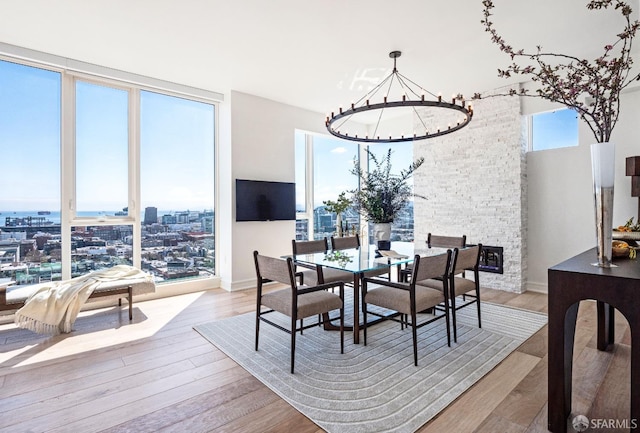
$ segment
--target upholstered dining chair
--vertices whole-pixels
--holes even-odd
[[[361,247],[359,235],[355,234],[354,236],[338,237],[331,236],[331,246],[333,251],[336,251],[350,249],[357,249]],[[383,268],[364,272],[364,277],[371,277],[387,275],[390,280],[390,266],[388,266]]]
[[[262,321],[290,334],[291,338],[290,372],[294,374],[296,332],[323,324],[323,320],[303,327],[302,319],[311,316],[322,316],[328,318],[329,311],[340,310],[340,351],[344,354],[344,283],[338,282],[323,284],[312,286],[297,285],[292,258],[282,259],[259,255],[258,251],[253,251],[257,280],[257,293],[255,343],[255,350],[258,352],[260,323]],[[276,312],[280,313],[290,318],[290,327],[288,328],[265,317],[265,315]],[[273,281],[287,285],[286,288],[263,293],[263,283]],[[329,293],[327,288],[339,287],[339,294]],[[296,325],[300,319],[300,326]]]
[[[314,285],[336,282],[340,282],[349,283],[353,281],[353,273],[337,269],[309,265],[302,263],[296,263],[297,276],[301,276],[301,284]],[[292,251],[294,256],[300,254],[328,253],[328,242],[326,237],[321,240],[302,241],[298,240],[292,240]]]
[[[432,233],[428,233],[426,241],[428,248],[464,248],[466,244],[466,235],[459,236],[453,236],[433,235]],[[407,264],[405,268],[400,271],[400,280],[404,281],[408,281],[408,279],[411,274],[411,264]]]
[[[417,284],[443,291],[449,290],[449,296],[450,300],[449,307],[451,311],[454,338],[454,342],[457,342],[457,334],[456,311],[460,309],[475,303],[477,307],[478,323],[479,328],[481,328],[480,286],[479,279],[479,262],[482,249],[482,244],[478,244],[464,249],[454,249],[452,264],[448,276],[448,282],[440,279],[433,278],[416,282]],[[472,273],[473,279],[469,279],[463,272],[468,271]],[[461,303],[458,303],[457,297],[463,296]],[[466,297],[472,298],[467,302]]]
[[[387,281],[369,278],[364,278],[362,287],[363,293],[363,300],[362,304],[364,325],[363,329],[364,345],[367,346],[367,320],[368,314],[373,314],[387,320],[399,321],[403,325],[411,326],[413,343],[414,365],[418,366],[417,347],[417,329],[442,318],[446,320],[447,344],[451,345],[448,300],[448,273],[451,265],[452,255],[451,250],[447,250],[446,254],[423,257],[416,255],[414,259],[411,278],[409,283]],[[446,306],[442,313],[418,323],[418,312],[434,307],[442,302]],[[439,290],[424,286],[417,285],[416,282],[436,278],[442,278],[446,290]],[[374,305],[398,312],[400,314],[391,316],[369,311],[368,305]]]
[[[347,236],[339,237],[331,236],[331,249],[335,251],[340,250],[351,249],[355,249],[360,247],[360,239],[358,233],[353,236]]]

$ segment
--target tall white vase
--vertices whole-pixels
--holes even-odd
[[[605,268],[612,267],[612,246],[613,212],[615,168],[615,147],[613,143],[605,142],[603,143],[595,143],[591,145],[592,168],[595,212],[596,221],[597,255],[598,262],[593,265]]]
[[[391,227],[391,223],[375,223],[373,230],[373,236],[379,249],[384,250],[390,249]]]

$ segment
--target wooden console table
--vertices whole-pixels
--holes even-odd
[[[623,314],[629,323],[632,337],[631,348],[631,385],[630,420],[640,420],[640,260],[621,259],[614,262],[618,267],[606,269],[591,265],[598,260],[595,248],[548,269],[548,300],[549,310],[548,343],[549,347],[548,386],[548,429],[554,433],[567,431],[567,419],[571,411],[572,379],[572,362],[577,314],[580,301],[591,299],[597,301],[597,312],[598,326],[597,346],[599,350],[606,350],[614,341],[614,308]]]

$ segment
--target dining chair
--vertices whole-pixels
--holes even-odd
[[[311,265],[303,263],[295,263],[297,274],[301,279],[301,284],[314,285],[336,282],[352,283],[353,279],[353,273],[337,269],[324,267],[317,265]],[[292,240],[292,251],[294,256],[300,254],[307,254],[322,253],[326,254],[328,251],[328,242],[326,237],[320,240],[312,240],[308,241]],[[298,271],[301,267],[302,271]]]
[[[449,290],[449,307],[451,311],[454,338],[454,342],[457,342],[457,330],[456,311],[460,309],[475,303],[477,307],[478,323],[479,328],[481,328],[480,285],[479,280],[479,266],[480,256],[482,249],[482,244],[477,245],[462,249],[455,248],[451,265],[450,270],[446,279],[432,278],[416,282],[419,285],[432,288],[442,291]],[[468,278],[464,273],[466,271],[473,273],[473,279]],[[459,296],[463,297],[462,303],[458,304],[457,299]],[[469,302],[466,297],[472,298]]]
[[[458,236],[453,236],[433,235],[432,233],[428,233],[426,242],[428,248],[464,248],[466,244],[466,235]],[[411,264],[407,264],[404,269],[400,270],[400,279],[406,282],[411,274]]]
[[[349,249],[359,249],[361,245],[359,235],[355,234],[354,236],[338,237],[331,236],[331,246],[333,251],[337,251]],[[386,275],[388,276],[387,279],[390,279],[390,265],[382,268],[363,272],[364,277],[372,277]]]
[[[255,350],[258,352],[260,323],[262,321],[290,334],[291,338],[290,371],[294,373],[296,338],[296,332],[323,324],[323,320],[304,326],[302,322],[303,318],[322,315],[327,321],[329,311],[339,310],[340,318],[340,351],[344,354],[344,283],[338,282],[309,286],[298,286],[296,280],[293,261],[290,257],[283,259],[259,255],[258,251],[253,251],[257,280],[257,293],[255,343]],[[275,312],[280,313],[290,318],[290,324],[288,328],[263,316]],[[286,288],[263,293],[263,283],[274,281],[287,285]],[[329,293],[327,288],[339,287],[339,294]],[[300,319],[300,326],[296,325]]]
[[[417,347],[417,329],[444,317],[446,323],[447,341],[449,347],[451,343],[448,301],[448,275],[452,258],[452,250],[447,250],[446,254],[423,257],[416,255],[413,262],[411,278],[409,282],[395,282],[369,278],[364,278],[362,287],[363,293],[363,299],[362,306],[364,323],[363,328],[364,345],[367,345],[368,314],[372,314],[387,320],[397,321],[402,325],[411,326],[413,343],[414,365],[418,366]],[[441,314],[432,316],[418,323],[418,312],[434,307],[442,302],[446,307]],[[445,287],[443,291],[424,286],[417,285],[416,282],[441,277]],[[369,311],[368,305],[374,305],[394,311],[400,314],[390,316],[373,311]],[[370,289],[372,283],[376,285]]]

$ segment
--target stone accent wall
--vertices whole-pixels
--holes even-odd
[[[473,101],[474,117],[468,126],[457,132],[433,139],[414,142],[414,157],[425,157],[425,162],[414,176],[415,193],[425,196],[426,200],[416,198],[414,206],[415,234],[416,241],[425,240],[428,233],[456,236],[467,234],[467,243],[500,246],[504,247],[504,274],[480,272],[481,286],[519,293],[525,290],[526,268],[527,187],[526,182],[526,125],[522,115],[519,98],[506,96]],[[438,110],[431,110],[427,115],[435,117]]]

